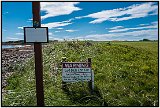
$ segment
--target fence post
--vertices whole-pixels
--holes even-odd
[[[92,89],[94,92],[94,71],[92,69],[91,73],[92,72],[91,78],[92,77],[91,79],[92,83]]]
[[[65,89],[66,87],[66,81],[65,83],[62,79],[62,89]],[[63,67],[63,62],[66,62],[66,57],[62,57],[62,69]],[[63,73],[63,70],[62,71]]]
[[[92,69],[91,71],[91,79],[88,83],[88,86],[91,94],[93,94],[92,83]],[[90,63],[90,68],[91,66],[91,58],[88,58],[88,62]]]

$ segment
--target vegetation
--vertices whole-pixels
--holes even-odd
[[[158,106],[158,42],[113,42],[91,42],[87,41],[83,42],[79,41],[69,42],[64,42],[50,43],[45,47],[43,48],[44,82],[45,106]],[[8,85],[6,88],[7,92],[3,95],[2,100],[2,106],[36,106],[35,80],[34,69],[34,59],[32,58],[24,67],[19,64],[15,70],[15,74],[11,76],[8,80]],[[95,74],[95,90],[94,94],[90,94],[87,84],[87,82],[69,83],[65,89],[62,89],[62,79],[61,74],[62,70],[61,63],[61,57],[66,57],[68,62],[82,61],[86,61],[90,56],[92,59],[92,68]]]
[[[24,43],[24,40],[18,40],[16,41],[10,41],[2,42],[2,45],[25,45],[23,44],[27,45]],[[58,40],[49,40],[49,42],[58,42]],[[26,43],[29,45],[33,45],[33,43]],[[44,42],[43,44],[45,44]]]
[[[23,45],[24,44],[24,40],[19,40],[17,41],[12,41],[2,42],[2,45],[21,45],[22,44]]]
[[[145,39],[141,40],[138,41],[157,41],[159,40],[154,40]]]
[[[143,41],[151,41],[148,39],[143,39]]]

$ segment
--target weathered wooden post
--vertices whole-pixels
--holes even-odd
[[[62,81],[62,89],[65,89],[66,87],[66,82]],[[62,57],[62,68],[63,66],[63,62],[66,62],[66,57]]]
[[[42,62],[43,64],[42,55],[42,47],[41,43],[34,43],[35,60],[35,68],[36,84],[36,92],[37,102],[37,106],[44,106],[44,98],[43,83],[43,67]],[[32,6],[33,18],[33,27],[41,27],[41,23],[40,12],[40,2],[39,2],[35,1],[37,2],[32,2]]]
[[[93,93],[94,91],[94,71],[92,69],[91,74],[92,87]]]
[[[88,83],[88,86],[91,94],[93,94],[93,93],[92,80],[92,69],[91,72],[91,79]],[[88,64],[89,62],[91,66],[91,58],[88,58]]]

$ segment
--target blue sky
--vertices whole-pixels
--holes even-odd
[[[114,40],[141,40],[145,38],[154,40],[158,40],[158,2],[41,2],[41,26],[49,27],[49,40],[61,40],[65,39],[72,40],[70,39],[89,40],[107,41]],[[32,2],[2,2],[2,41],[6,41],[23,40],[24,38],[23,31],[23,27],[32,27]]]

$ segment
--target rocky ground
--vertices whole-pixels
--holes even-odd
[[[7,81],[6,81],[9,76],[11,76],[14,71],[15,66],[18,64],[19,64],[23,65],[26,61],[26,59],[28,59],[32,57],[34,53],[33,48],[33,46],[28,46],[26,47],[16,48],[12,48],[2,49],[2,54],[1,58],[2,56],[1,60],[2,58],[1,65],[2,63],[1,67],[2,66],[1,70],[2,69],[1,73],[2,77],[2,89],[7,85]]]

